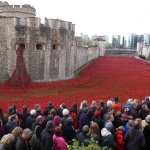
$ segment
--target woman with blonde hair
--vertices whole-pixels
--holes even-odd
[[[17,127],[12,131],[12,135],[13,134],[15,138],[17,138],[23,133],[23,129],[21,127]]]
[[[12,144],[12,150],[13,150],[17,149],[15,147],[18,137],[23,133],[23,129],[20,127],[16,127],[12,132],[12,133],[14,137],[15,138],[13,143]]]
[[[90,126],[89,133],[87,134],[91,137],[89,138],[93,138],[96,142],[97,140],[99,145],[101,144],[101,139],[99,133],[99,127],[97,123],[93,122],[92,122]]]
[[[8,135],[4,135],[1,140],[0,143],[0,150],[10,150],[10,148],[14,140],[14,138],[13,134],[6,134]]]
[[[96,101],[92,101],[90,108],[90,110],[88,115],[89,119],[93,118],[91,117],[94,116],[94,113],[97,109],[98,111],[98,109]]]
[[[96,112],[94,111],[98,109],[96,101],[92,101],[90,108],[92,109],[93,113]]]

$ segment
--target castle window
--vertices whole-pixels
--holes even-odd
[[[53,50],[56,50],[56,46],[54,44],[53,46]]]
[[[26,47],[24,43],[19,43],[17,44],[16,45],[16,49],[20,48],[18,47],[23,47],[24,50]]]
[[[20,47],[24,47],[22,48],[25,49],[25,44],[20,44]]]
[[[38,50],[45,50],[45,45],[43,44],[36,44],[35,49]]]
[[[42,50],[42,45],[38,44],[36,46],[36,50]]]
[[[60,44],[53,44],[52,46],[52,50],[60,50]]]

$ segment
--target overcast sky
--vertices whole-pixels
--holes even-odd
[[[45,17],[54,19],[59,18],[59,19],[71,22],[76,25],[75,28],[75,35],[79,37],[80,33],[86,34],[90,36],[95,35],[122,35],[128,33],[142,34],[143,33],[150,33],[150,9],[149,0],[7,0],[8,3],[12,5],[18,5],[29,4],[35,7],[36,11],[36,16],[41,18],[43,23]]]

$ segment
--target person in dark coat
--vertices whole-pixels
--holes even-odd
[[[143,120],[145,120],[146,116],[150,113],[149,112],[148,108],[146,104],[144,104],[141,106],[141,110],[139,112],[139,117]]]
[[[80,116],[79,121],[79,132],[83,131],[82,130],[82,127],[86,125],[90,126],[90,121],[87,115],[88,115],[89,111],[89,109],[90,108],[86,107],[84,109],[83,107],[83,112]]]
[[[133,102],[132,105],[132,107],[130,109],[130,115],[134,117],[132,118],[135,119],[139,117],[139,114],[136,108],[137,108],[137,103]]]
[[[36,128],[36,135],[38,139],[40,139],[40,135],[41,135],[43,128],[41,127],[44,120],[44,117],[43,116],[39,116],[36,118],[36,121],[32,124],[32,128],[31,129],[32,131],[35,131],[35,128]],[[37,128],[36,128],[37,127]]]
[[[77,115],[78,119],[79,119],[81,114],[83,113],[83,110],[86,106],[87,108],[87,101],[85,100],[82,102],[81,103],[80,108]]]
[[[62,113],[65,108],[66,108],[66,104],[64,103],[60,105],[60,109],[58,111],[58,115],[62,118],[63,117],[63,113]]]
[[[2,108],[0,108],[0,116],[1,126],[5,125],[4,124],[4,116]]]
[[[11,134],[6,134],[8,135],[4,135],[1,140],[0,143],[0,150],[12,150],[10,148],[14,140],[14,136]]]
[[[63,127],[62,134],[64,138],[68,144],[72,144],[72,139],[75,139],[76,133],[76,132],[73,128],[73,119],[69,117],[69,118],[66,119],[66,123]]]
[[[102,134],[100,132],[104,125],[103,126],[103,121],[100,116],[101,112],[102,111],[97,110],[94,112],[94,116],[92,117],[92,121],[97,123],[99,127],[99,134]]]
[[[122,115],[120,111],[116,112],[113,123],[113,125],[115,128],[119,128],[118,127],[123,125],[123,123],[121,117]]]
[[[96,102],[97,101],[92,101],[91,106],[89,108],[91,112],[91,117],[88,119],[91,119],[94,114],[95,111],[99,109],[98,108]]]
[[[36,118],[38,116],[42,116],[41,110],[41,106],[39,104],[35,104],[37,105],[34,105],[34,109],[36,110]]]
[[[14,107],[14,111],[13,114],[15,114],[19,117],[17,118],[20,118],[20,115],[17,111],[17,106],[15,105],[11,106]]]
[[[77,136],[77,140],[79,141],[79,145],[80,147],[83,143],[85,146],[88,146],[89,143],[88,140],[90,141],[90,136],[88,136],[89,128],[90,127],[86,125],[82,127],[82,132],[78,133]],[[87,140],[87,141],[86,142],[86,140]]]
[[[12,133],[14,137],[15,138],[13,143],[12,144],[11,148],[12,150],[16,150],[15,146],[18,138],[23,132],[23,129],[20,127],[16,127],[12,132]]]
[[[46,125],[46,128],[42,131],[41,136],[41,150],[52,150],[53,144],[52,132],[53,126],[53,124],[54,126],[53,121],[48,121]]]
[[[17,123],[18,121],[18,117],[15,113],[14,115],[10,116],[10,121],[6,123],[8,124],[5,125],[5,133],[7,134],[12,132],[14,128],[19,127],[19,124]]]
[[[43,113],[44,114],[42,115],[47,117],[49,114],[51,109],[54,109],[58,115],[57,109],[53,106],[53,102],[48,102],[48,107],[46,107]]]
[[[28,129],[23,130],[23,131],[22,135],[18,137],[16,144],[16,150],[31,150],[31,147],[29,141],[30,136],[31,138],[32,131],[31,130],[27,128]]]
[[[68,109],[63,109],[62,114],[63,112],[63,117],[61,118],[61,122],[60,123],[62,124],[62,128],[66,122],[66,119],[70,117],[71,118],[72,118],[69,114],[69,113]]]
[[[4,125],[8,122],[8,118],[12,115],[14,111],[14,106],[13,108],[12,106],[8,108],[8,114],[5,114],[3,118],[4,120],[3,124],[4,122],[3,126]]]
[[[145,99],[145,101],[140,105],[143,106],[141,105],[145,104],[149,107],[147,108],[150,109],[150,97],[148,95]]]
[[[99,146],[101,145],[101,140],[99,128],[98,124],[96,122],[92,122],[90,126],[90,127],[89,131],[88,136],[90,136],[90,138],[96,141]]]
[[[145,118],[145,120],[147,123],[147,124],[144,128],[143,133],[146,141],[146,145],[145,145],[143,150],[150,150],[150,115],[146,115],[148,116]]]
[[[26,119],[30,116],[30,112],[28,110],[27,106],[25,104],[22,109],[23,110],[21,114],[20,115],[21,120],[22,118],[21,126],[24,130],[26,127]]]
[[[131,127],[126,134],[124,138],[125,142],[125,149],[128,150],[142,150],[144,147],[146,143],[144,135],[141,129],[140,128],[141,120],[137,119],[134,121],[134,125],[132,129]]]
[[[107,119],[107,115],[110,114],[114,115],[112,114],[114,114],[114,109],[110,107],[107,109],[107,114],[106,112],[103,116],[103,122],[105,123]],[[110,105],[112,102],[113,101],[109,101]]]
[[[103,118],[104,114],[108,112],[107,110],[109,107],[104,105],[104,101],[102,100],[100,100],[99,103],[100,107],[97,109],[101,112],[101,116],[100,114],[101,118]]]
[[[34,109],[30,111],[31,116],[29,116],[26,120],[26,127],[30,129],[32,128],[32,124],[36,121],[36,110]]]
[[[47,123],[49,120],[53,120],[55,116],[57,116],[56,110],[55,109],[51,109],[49,114],[46,118],[45,122]]]

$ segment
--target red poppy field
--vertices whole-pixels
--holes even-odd
[[[27,105],[31,110],[37,102],[39,104],[42,106],[42,109],[46,108],[49,101],[53,101],[56,108],[58,108],[61,103],[66,103],[69,109],[73,101],[77,103],[79,107],[81,101],[88,100],[88,105],[90,105],[92,100],[96,100],[97,101],[102,100],[106,101],[111,98],[115,96],[119,97],[120,102],[124,102],[125,100],[129,98],[143,100],[145,97],[150,95],[150,63],[145,61],[130,57],[101,57],[86,67],[80,72],[80,76],[76,78],[68,80],[51,82],[41,83],[34,83],[29,86],[25,88],[13,87],[6,87],[1,82],[0,87],[0,106],[6,114],[8,106],[16,105],[19,112],[20,112],[23,105]]]

